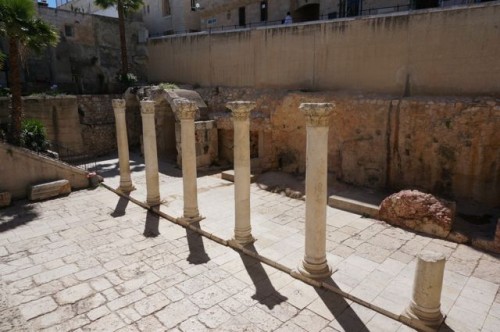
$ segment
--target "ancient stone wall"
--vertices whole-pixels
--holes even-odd
[[[219,130],[219,158],[230,158],[232,145],[231,124],[229,112],[224,110],[224,102],[231,100],[255,100],[258,106],[252,114],[251,130],[254,143],[258,144],[257,164],[262,170],[278,168],[288,172],[305,172],[306,135],[305,118],[298,108],[302,102],[334,102],[337,106],[330,119],[328,167],[341,181],[374,188],[418,189],[451,198],[465,198],[472,199],[494,206],[500,204],[500,112],[500,100],[491,98],[445,98],[421,97],[395,98],[372,95],[354,95],[330,92],[312,93],[263,90],[218,88],[198,90],[211,110],[210,117],[214,119]]]
[[[500,52],[500,30],[497,26],[500,15],[500,2],[490,2],[471,7],[460,7],[449,9],[434,9],[372,17],[349,18],[332,21],[223,32],[164,37],[149,41],[149,79],[154,82],[178,82],[209,86],[243,87],[317,90],[347,90],[389,94],[398,96],[437,95],[500,95],[500,63],[497,59]]]
[[[38,119],[44,124],[48,139],[53,145],[52,149],[58,151],[61,157],[93,157],[106,154],[116,150],[115,122],[111,99],[122,97],[118,95],[80,95],[76,96],[33,96],[23,98],[25,119]],[[9,105],[8,98],[0,98],[0,123],[8,123]],[[126,116],[130,119],[131,133],[136,132],[131,129],[136,127],[136,120],[133,113]],[[131,145],[138,145],[138,138],[131,141]]]
[[[112,106],[112,99],[121,98],[119,95],[77,95],[78,107],[78,113],[80,117],[80,125],[82,138],[86,149],[86,154],[92,156],[98,156],[107,154],[116,151],[116,133],[114,112]]]

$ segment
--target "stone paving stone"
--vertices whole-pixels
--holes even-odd
[[[197,317],[198,317],[199,321],[211,329],[215,329],[222,325],[232,317],[229,313],[227,313],[224,309],[217,305],[209,309],[204,311],[200,312]]]
[[[93,294],[93,290],[91,288],[88,284],[84,283],[85,284],[80,284],[63,290],[59,292],[55,295],[56,302],[60,305],[75,303],[77,301]]]
[[[117,314],[112,313],[97,320],[96,321],[82,327],[82,331],[90,331],[94,332],[99,331],[106,332],[111,331],[115,331],[124,326],[126,324],[119,318]]]
[[[103,305],[99,307],[91,310],[86,314],[88,318],[92,321],[94,321],[110,313],[110,310],[104,305]]]
[[[33,276],[33,280],[38,284],[41,284],[49,282],[63,277],[71,274],[77,271],[78,271],[78,267],[73,264],[69,264],[71,265],[65,265],[61,267],[51,270],[43,272],[40,273]]]
[[[167,296],[161,293],[156,293],[133,304],[133,306],[138,313],[142,316],[148,315],[158,311],[168,305],[170,301]]]
[[[328,325],[329,321],[325,319],[311,311],[306,309],[299,312],[296,316],[291,319],[291,322],[297,325],[310,332],[320,331]]]
[[[20,305],[19,308],[24,317],[28,320],[41,315],[52,311],[56,309],[57,305],[52,298],[48,296],[25,304]]]
[[[185,320],[193,316],[198,314],[199,308],[187,299],[185,299],[180,301],[172,303],[160,311],[155,314],[159,321],[163,323],[166,328],[169,329],[174,327]]]
[[[272,331],[278,328],[282,323],[277,319],[273,317],[267,313],[263,310],[257,307],[251,307],[241,315],[250,321],[253,324],[263,331]]]
[[[165,329],[164,325],[154,316],[148,316],[136,322],[136,324],[140,331],[149,332],[157,332],[164,331]]]

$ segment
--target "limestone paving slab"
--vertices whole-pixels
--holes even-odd
[[[16,300],[7,308],[20,310],[28,328],[69,331],[77,329],[91,331],[105,329],[110,330],[124,328],[140,331],[197,328],[224,330],[309,330],[303,327],[308,318],[315,321],[311,328],[327,331],[353,331],[360,327],[371,331],[411,329],[374,311],[327,291],[310,286],[260,262],[246,258],[233,250],[149,213],[141,207],[103,188],[74,192],[69,196],[37,203],[15,202],[13,206],[0,210],[0,221],[5,231],[0,232],[0,242],[7,254],[0,257],[0,277],[6,285],[7,297]],[[327,230],[333,238],[327,242],[328,259],[338,269],[330,279],[342,290],[397,314],[401,313],[409,303],[416,255],[425,248],[442,249],[447,256],[461,259],[470,270],[445,270],[442,306],[448,328],[459,331],[469,327],[473,330],[491,330],[500,317],[499,258],[462,245],[452,244],[395,228],[375,220],[332,208],[327,208]],[[253,235],[258,239],[251,249],[290,268],[296,267],[304,253],[304,202],[264,191],[252,184],[251,193]],[[228,239],[234,234],[234,189],[231,184],[210,173],[198,177],[199,208],[206,219],[200,222],[200,228],[221,238]],[[182,215],[182,179],[176,166],[160,162],[161,211],[177,217]],[[139,201],[147,200],[142,160],[134,155],[131,164],[133,182],[137,189],[130,194]],[[115,160],[103,160],[105,184],[117,188],[119,184]],[[156,218],[160,236],[144,237],[145,223],[154,223]],[[346,238],[335,233],[347,234]]]

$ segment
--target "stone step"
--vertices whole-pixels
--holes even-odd
[[[228,181],[234,182],[234,170],[226,170],[228,171],[223,171],[221,174],[221,178]],[[253,183],[255,182],[255,178],[256,178],[254,174],[251,174],[250,177],[250,182]]]
[[[7,192],[0,192],[0,207],[5,207],[10,205],[11,203],[11,193]]]
[[[332,207],[354,213],[370,217],[371,218],[378,218],[379,210],[379,206],[340,196],[335,195],[331,195],[328,200],[328,205]]]
[[[68,180],[59,180],[57,181],[49,182],[32,186],[29,188],[29,192],[28,194],[29,200],[34,201],[42,200],[54,197],[71,193],[71,186]]]

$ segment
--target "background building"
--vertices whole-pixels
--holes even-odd
[[[149,30],[150,36],[158,36],[172,34],[176,33],[195,32],[200,30],[200,20],[199,13],[195,9],[196,2],[192,0],[143,0],[144,6],[142,10],[142,14],[145,26]]]

